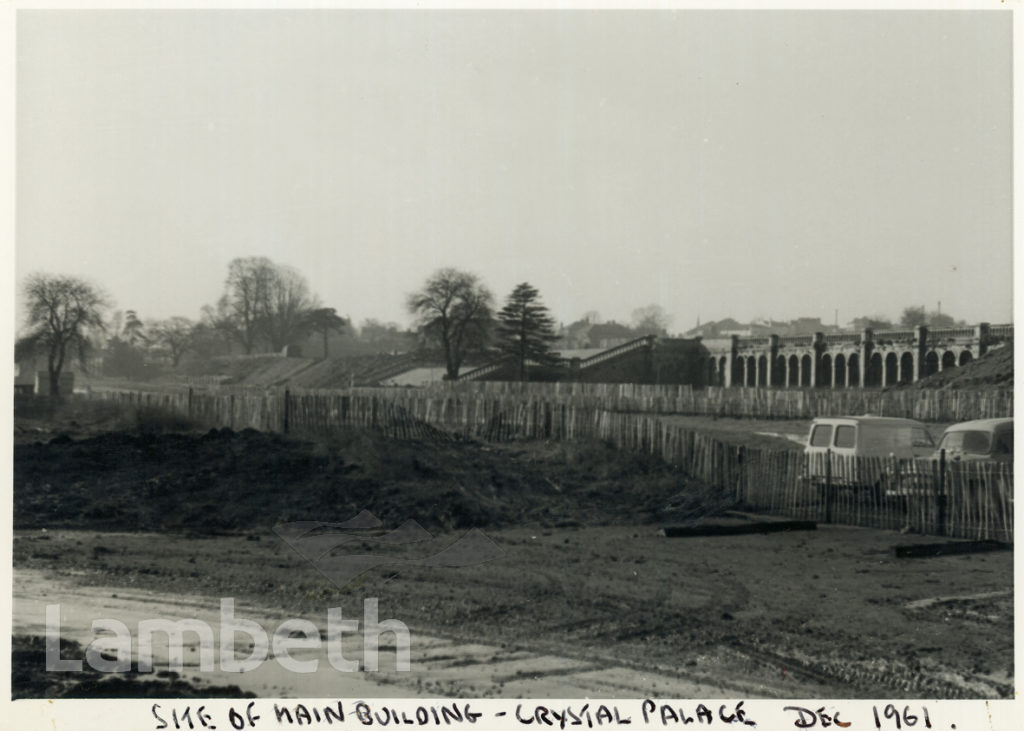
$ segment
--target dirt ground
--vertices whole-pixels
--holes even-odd
[[[485,645],[499,652],[571,662],[575,681],[545,675],[538,660],[516,676],[535,685],[515,685],[506,677],[485,675],[465,657],[450,662],[467,666],[430,692],[449,695],[536,694],[548,687],[560,695],[635,696],[660,689],[627,679],[632,674],[665,690],[699,687],[711,697],[1011,697],[1013,692],[1013,559],[1011,551],[898,560],[891,549],[898,544],[934,542],[934,538],[835,526],[766,535],[666,538],[659,530],[669,524],[739,520],[712,491],[663,464],[589,443],[487,445],[471,442],[402,443],[354,432],[323,443],[249,432],[163,433],[167,425],[140,420],[93,422],[64,415],[54,420],[18,420],[15,452],[15,570],[53,587],[47,602],[92,587],[117,617],[119,592],[143,591],[158,599],[193,595],[210,604],[229,596],[273,612],[321,619],[329,606],[359,607],[363,598],[378,597],[381,615],[405,622],[416,637],[448,638],[460,648]],[[322,573],[271,530],[282,520],[344,521],[367,509],[383,522],[379,528],[346,532],[357,537],[343,551],[373,555],[385,562],[350,580]],[[498,549],[488,562],[454,568],[427,561],[473,529],[478,528]],[[31,672],[40,649],[21,636],[22,667],[13,674],[25,694],[103,694],[95,686],[55,687]],[[420,672],[370,678],[414,695],[441,665],[436,655],[422,658]],[[416,544],[386,545],[380,536],[412,519],[431,535]],[[621,669],[614,684],[596,687],[587,672],[610,667]],[[16,635],[39,622],[18,613],[19,583],[15,581]]]

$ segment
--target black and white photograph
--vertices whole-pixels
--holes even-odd
[[[16,2],[13,15],[14,224],[10,289],[14,380],[9,505],[11,600],[10,700],[149,699],[134,728],[213,728],[196,708],[203,699],[233,699],[240,715],[215,718],[218,728],[340,724],[449,726],[476,722],[469,701],[508,700],[506,726],[622,725],[621,708],[587,699],[647,699],[628,707],[634,726],[755,726],[748,703],[761,699],[907,699],[858,716],[855,729],[956,728],[930,700],[1014,700],[1014,11],[1009,2],[912,9],[512,8],[48,7]],[[847,725],[810,702],[787,706],[788,727]],[[249,701],[276,698],[258,722],[243,718]],[[433,699],[403,716],[387,699]]]

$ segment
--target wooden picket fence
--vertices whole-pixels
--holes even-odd
[[[943,422],[1013,416],[1013,389],[985,390],[891,389],[855,388],[841,389],[726,387],[694,388],[684,385],[480,382],[437,383],[415,390],[418,395],[438,399],[485,399],[514,397],[525,400],[544,400],[616,411],[762,419],[803,419],[844,414],[868,414]],[[379,393],[382,397],[402,399],[406,397],[400,389],[362,389]]]
[[[943,471],[931,462],[869,458],[806,456],[797,450],[752,449],[724,443],[699,432],[668,423],[656,414],[616,412],[574,397],[595,398],[601,394],[565,394],[564,400],[547,399],[544,394],[494,392],[467,396],[445,392],[368,389],[333,391],[230,389],[147,392],[111,388],[93,391],[92,397],[178,414],[204,426],[324,435],[343,427],[369,428],[396,439],[445,440],[459,436],[494,441],[599,439],[629,451],[651,454],[729,495],[737,504],[766,513],[870,527],[1012,542],[1012,464],[967,462],[946,464]]]
[[[697,432],[663,422],[654,416],[601,412],[590,435],[631,451],[654,454],[708,484],[728,492],[738,504],[755,511],[826,522],[965,538],[1013,542],[1013,468],[1011,463],[988,462],[948,462],[941,470],[937,461],[805,454],[795,450],[751,449],[724,443]]]

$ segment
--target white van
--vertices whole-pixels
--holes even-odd
[[[850,459],[857,457],[890,458],[917,458],[931,455],[935,448],[935,444],[923,423],[910,419],[866,416],[819,417],[812,421],[804,453],[808,456],[806,478],[813,484],[823,484],[826,479],[826,464],[830,463],[832,484],[839,486],[873,488],[879,491],[885,468],[883,459],[868,460]],[[825,454],[831,455],[826,461]]]

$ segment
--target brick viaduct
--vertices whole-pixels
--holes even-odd
[[[839,388],[869,386],[882,387],[899,383],[908,383],[949,368],[961,366],[982,355],[991,347],[1007,342],[1013,337],[1013,325],[991,325],[983,323],[976,326],[934,329],[921,326],[911,329],[872,332],[869,328],[857,333],[816,334],[805,336],[782,336],[705,338],[700,341],[707,353],[703,380],[707,385],[730,386],[811,386]]]

